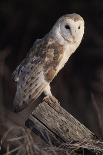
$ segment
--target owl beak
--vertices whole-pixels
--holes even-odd
[[[70,39],[69,37],[69,42],[71,43],[75,43],[76,41],[74,36],[73,35]]]
[[[72,36],[73,40],[73,43],[77,42],[76,41],[74,36]]]

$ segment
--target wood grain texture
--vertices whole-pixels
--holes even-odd
[[[51,143],[56,146],[63,144],[66,144],[67,150],[67,148],[70,149],[71,145],[76,149],[79,148],[91,150],[96,153],[103,153],[103,142],[98,139],[91,131],[82,124],[69,113],[64,109],[62,108],[56,98],[52,97],[48,97],[44,98],[43,102],[38,105],[33,111],[26,122],[25,125],[29,128],[35,133],[39,135],[45,142],[49,144]]]
[[[53,97],[51,98],[45,98],[44,101],[37,106],[32,113],[32,114],[29,119],[33,121],[34,124],[35,123],[36,119],[42,123],[45,127],[51,131],[56,135],[62,139],[62,140],[67,142],[72,140],[77,141],[84,139],[90,139],[94,137],[94,134],[82,124],[77,120],[74,117],[61,107],[57,100]],[[38,130],[40,129],[39,127]],[[36,128],[36,125],[35,126]]]

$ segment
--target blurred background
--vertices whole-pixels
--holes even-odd
[[[11,78],[12,73],[16,67],[22,60],[26,55],[33,43],[36,39],[41,38],[49,31],[58,18],[62,15],[70,13],[78,13],[84,18],[85,22],[85,34],[82,42],[80,46],[76,52],[72,56],[67,64],[54,80],[51,85],[53,94],[60,101],[62,106],[75,117],[97,135],[101,137],[103,136],[103,1],[101,0],[83,0],[44,0],[46,1],[38,0],[0,0],[0,138],[6,130],[15,124],[21,126],[24,122],[25,114],[27,118],[29,112],[25,111],[18,114],[12,113],[12,100],[15,93]]]

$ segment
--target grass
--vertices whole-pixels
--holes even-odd
[[[61,144],[61,145],[57,147],[58,146],[53,146],[50,140],[48,145],[46,144],[42,144],[35,142],[35,138],[34,134],[32,135],[31,131],[27,129],[22,128],[24,127],[18,127],[16,126],[11,128],[7,131],[5,133],[1,139],[1,150],[3,150],[2,153],[4,155],[84,155],[86,151],[84,150],[87,148],[89,148],[91,150],[97,150],[94,152],[97,152],[96,155],[99,154],[103,153],[103,152],[102,148],[100,151],[98,148],[98,142],[103,148],[103,143],[98,141],[97,141],[95,145],[93,141],[88,141],[88,142],[84,140],[80,143],[80,142],[73,143],[72,141],[69,143]],[[3,149],[4,147],[4,151]],[[90,154],[92,155],[92,153]]]

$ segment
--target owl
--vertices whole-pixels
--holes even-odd
[[[52,96],[50,85],[51,82],[58,73],[64,66],[73,52],[77,49],[81,42],[84,32],[84,22],[83,18],[79,15],[75,13],[71,14],[67,14],[59,18],[50,31],[50,32],[41,39],[37,39],[34,43],[32,48],[31,48],[26,57],[16,69],[13,74],[13,78],[16,83],[16,93],[14,99],[14,106],[15,112],[18,112],[23,109],[29,104],[35,101],[43,92],[47,96]]]

